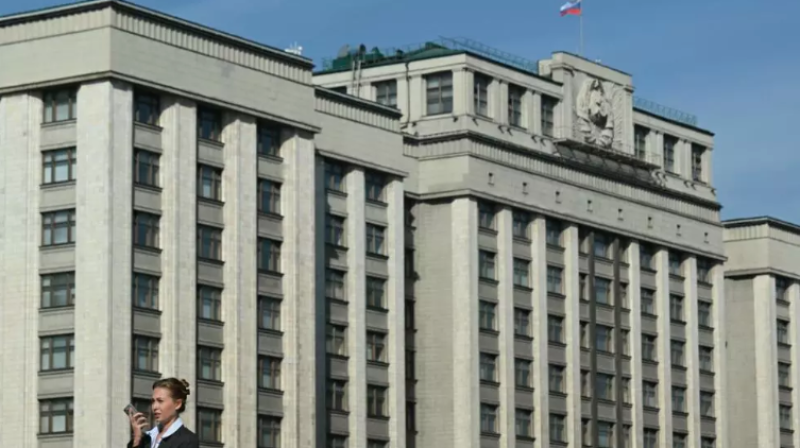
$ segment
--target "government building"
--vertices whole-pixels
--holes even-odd
[[[130,439],[130,425],[122,410],[128,402],[147,412],[152,383],[162,377],[186,378],[193,388],[182,420],[199,435],[202,447],[256,448],[726,448],[757,422],[762,431],[745,446],[800,447],[784,426],[784,407],[800,401],[775,372],[795,363],[800,343],[789,295],[800,301],[796,284],[764,309],[745,301],[748,294],[767,298],[780,283],[761,257],[726,274],[723,264],[732,251],[752,252],[743,240],[754,231],[800,239],[797,229],[767,220],[722,223],[712,174],[713,135],[692,116],[635,97],[632,75],[562,51],[533,63],[466,40],[442,40],[395,50],[346,47],[316,70],[309,59],[122,1],[96,0],[0,18],[0,354],[0,446],[25,448],[114,447]],[[746,317],[756,334],[749,355],[725,349]],[[742,297],[730,302],[741,314],[726,309],[726,287]]]

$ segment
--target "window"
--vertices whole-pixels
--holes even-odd
[[[523,124],[523,100],[525,92],[525,89],[521,87],[513,85],[508,85],[508,114],[509,124],[512,126],[521,127],[525,127]]]
[[[281,215],[281,184],[271,180],[263,179],[259,179],[258,184],[258,212],[276,215]]]
[[[554,131],[555,127],[555,110],[558,100],[552,97],[541,95],[541,122],[542,134],[549,137],[553,137],[555,135]]]
[[[644,448],[659,448],[658,434],[658,430],[654,429],[650,429],[644,428],[644,435],[643,439],[644,443]]]
[[[495,273],[496,272],[495,265],[495,254],[491,252],[480,250],[479,253],[479,274],[480,278],[492,280],[496,280]]]
[[[480,301],[479,306],[479,325],[480,329],[487,330],[496,330],[496,305],[493,303],[485,301]]]
[[[714,417],[714,393],[700,391],[700,412],[701,416],[708,417]]]
[[[220,111],[204,108],[198,108],[198,137],[202,139],[217,141],[221,141],[221,135],[222,121]]]
[[[580,324],[580,344],[582,348],[590,349],[588,337],[589,331],[588,332],[589,323],[581,321]]]
[[[681,341],[671,340],[671,362],[673,366],[678,366],[682,367],[685,366],[684,361],[684,349],[685,343]]]
[[[530,281],[529,277],[530,269],[530,262],[522,259],[514,258],[513,263],[513,281],[514,285],[526,288],[530,287]]]
[[[702,257],[697,257],[697,281],[701,283],[710,284],[710,272],[713,265],[710,260]]]
[[[366,250],[368,254],[380,255],[384,255],[385,251],[384,243],[385,239],[385,227],[372,224],[366,224],[366,243],[367,247]]]
[[[258,416],[258,448],[281,448],[281,418],[269,416]]]
[[[515,385],[518,387],[527,388],[531,388],[531,361],[517,358],[515,361]]]
[[[198,245],[197,249],[199,258],[221,261],[222,230],[217,228],[200,225],[198,227]]]
[[[221,192],[222,188],[222,170],[220,169],[205,165],[199,165],[198,168],[197,180],[198,194],[199,197],[221,202],[222,198]]]
[[[76,227],[75,210],[73,209],[42,214],[42,246],[50,246],[75,243]]]
[[[325,232],[326,243],[340,247],[345,247],[345,218],[333,215],[327,215],[326,224],[326,234]]]
[[[619,332],[622,342],[622,354],[625,356],[630,356],[629,341],[629,330],[620,329]]]
[[[779,386],[789,388],[792,386],[791,377],[791,365],[786,363],[778,362],[778,378]]]
[[[699,348],[699,358],[700,370],[708,372],[714,372],[713,352],[713,348],[709,347],[701,346]]]
[[[685,403],[686,388],[673,386],[672,389],[672,407],[674,412],[686,412]]]
[[[547,269],[547,289],[549,293],[562,294],[563,290],[562,285],[562,279],[563,269],[558,267],[548,266]]]
[[[443,72],[426,76],[426,93],[427,115],[433,115],[451,113],[453,108],[453,87],[452,72]]]
[[[281,300],[275,298],[260,296],[258,300],[259,326],[260,329],[276,331],[280,331],[282,327],[281,324]]]
[[[366,280],[367,303],[367,307],[384,310],[386,309],[385,296],[385,286],[386,280],[381,278],[373,277],[368,276]]]
[[[551,246],[562,247],[561,238],[563,227],[562,222],[548,219],[546,222],[546,243]]]
[[[133,244],[139,246],[153,248],[158,248],[160,243],[159,236],[159,230],[160,216],[149,213],[134,211],[134,226]]]
[[[635,155],[637,159],[643,160],[647,159],[646,158],[647,140],[650,130],[642,126],[634,125],[634,143]]]
[[[147,309],[158,309],[159,282],[159,278],[154,276],[138,273],[133,273],[133,280],[132,292],[133,300],[133,306],[138,308]]]
[[[654,249],[650,246],[643,243],[640,247],[640,258],[641,268],[645,270],[654,270],[653,265]]]
[[[589,419],[581,419],[581,446],[592,446],[592,436],[591,425],[592,421]]]
[[[699,326],[708,328],[712,328],[711,315],[711,310],[712,304],[708,302],[698,301],[698,322]]]
[[[344,164],[329,160],[325,160],[325,187],[330,190],[341,192],[345,192],[345,187],[344,178],[346,170]]]
[[[670,316],[671,320],[675,322],[679,322],[684,323],[683,297],[676,295],[670,294]]]
[[[621,380],[621,384],[623,395],[623,403],[627,404],[631,404],[630,383],[630,379],[628,378],[624,378]]]
[[[606,305],[612,305],[611,280],[603,278],[595,277],[594,287],[595,291],[595,302],[599,304]]]
[[[416,379],[415,358],[415,351],[406,349],[405,354],[405,359],[406,369],[405,373],[406,375],[406,379]]]
[[[388,442],[380,440],[375,440],[369,439],[367,442],[367,448],[387,448],[388,444]]]
[[[715,448],[715,440],[714,438],[702,437],[701,440],[701,448]]]
[[[406,427],[407,431],[412,432],[416,432],[416,415],[415,411],[416,407],[416,403],[412,401],[406,401]]]
[[[591,377],[590,372],[582,370],[580,374],[581,376],[581,397],[591,397],[591,393],[592,393],[591,389],[590,378]]]
[[[775,280],[776,300],[787,301],[787,293],[790,286],[790,282],[787,278],[775,276]]]
[[[682,276],[682,255],[674,252],[669,252],[669,271],[670,275],[678,276]]]
[[[596,257],[607,259],[610,258],[609,253],[611,244],[610,237],[600,232],[596,232],[593,239],[593,245],[592,249],[595,256]]]
[[[327,448],[347,448],[347,436],[340,436],[328,435]]]
[[[598,445],[599,448],[612,448],[614,441],[614,424],[609,422],[597,421]]]
[[[792,406],[784,405],[780,405],[779,409],[780,429],[793,430],[792,417]]]
[[[607,400],[615,400],[614,387],[614,382],[615,380],[614,375],[610,375],[601,373],[597,373],[595,377],[595,393],[597,398]]]
[[[367,361],[386,363],[385,344],[385,336],[387,335],[381,333],[368,331],[366,339],[367,347]]]
[[[74,335],[65,335],[61,336],[44,337],[40,339],[40,371],[74,369],[74,356],[75,346]]]
[[[406,247],[404,250],[405,251],[404,262],[404,273],[405,277],[413,279],[416,277],[417,273],[416,274],[414,259],[415,251]]]
[[[550,414],[549,421],[550,442],[566,442],[565,425],[565,416],[557,414]]]
[[[346,301],[345,290],[345,273],[341,271],[331,269],[327,269],[326,272],[325,293],[327,298],[343,301]]]
[[[221,415],[222,411],[204,408],[198,408],[197,412],[199,425],[198,437],[201,442],[222,443],[222,422]]]
[[[199,346],[198,349],[198,375],[200,379],[217,381],[221,381],[221,349],[216,348]]]
[[[57,434],[72,433],[73,429],[73,398],[60,398],[62,399],[40,400],[40,421],[39,434]]]
[[[490,230],[495,230],[495,226],[496,210],[495,206],[482,202],[478,204],[479,220],[479,227],[483,229]]]
[[[686,442],[687,438],[686,434],[680,433],[673,433],[673,448],[686,448]]]
[[[44,115],[43,122],[47,123],[73,120],[77,118],[77,88],[63,88],[65,89],[54,90],[45,92],[43,96]]]
[[[549,365],[549,388],[550,392],[559,393],[564,393],[564,367],[555,365]]]
[[[372,201],[381,202],[385,202],[384,194],[384,190],[386,186],[386,179],[384,174],[373,171],[366,171],[365,176],[366,199]]]
[[[777,343],[782,344],[789,345],[789,323],[790,322],[778,319],[777,322]]]
[[[140,92],[135,92],[134,99],[134,122],[155,126],[158,125],[160,113],[160,100],[158,95]]]
[[[42,152],[42,164],[43,168],[42,179],[42,184],[49,184],[67,182],[75,180],[77,160],[76,151],[75,147]]]
[[[262,156],[275,157],[281,157],[281,130],[279,126],[263,123],[259,123],[257,133],[257,153]]]
[[[70,306],[74,305],[75,299],[75,276],[74,272],[65,272],[67,273],[50,274],[41,276],[41,308],[53,308]]]
[[[641,303],[641,310],[642,314],[655,315],[655,306],[654,299],[655,291],[648,289],[642,288],[641,291],[640,301]]]
[[[413,299],[406,299],[405,302],[405,330],[415,330],[414,316],[415,318],[414,310],[415,304]]]
[[[376,95],[376,102],[391,107],[397,107],[397,82],[394,80],[375,83]]]
[[[515,335],[527,337],[530,337],[530,311],[525,309],[515,308],[514,313],[514,329]]]
[[[474,110],[476,115],[487,117],[489,116],[488,86],[490,85],[491,79],[487,76],[475,73],[474,76]]]
[[[281,243],[282,242],[265,238],[259,238],[258,245],[258,269],[262,271],[280,273],[281,271]]]
[[[654,382],[643,381],[643,406],[650,408],[658,408],[658,384]]]
[[[279,358],[267,356],[260,356],[258,360],[258,387],[264,389],[281,390],[281,364],[282,360]]]
[[[644,334],[642,336],[642,346],[643,360],[650,361],[657,361],[656,354],[656,336]]]
[[[387,388],[383,387],[367,385],[367,408],[369,417],[388,417],[388,413],[386,407],[386,398]]]
[[[141,336],[133,336],[133,369],[137,371],[154,372],[159,372],[159,367],[158,361],[159,359],[159,339]]]
[[[692,158],[692,180],[703,182],[703,159],[705,151],[705,148],[701,146],[696,144],[691,144]]]
[[[580,273],[579,276],[579,299],[584,301],[587,300],[586,293],[587,295],[586,291],[588,287],[587,282],[587,274]]]
[[[339,380],[329,380],[327,387],[327,401],[328,409],[339,411],[347,411],[347,382]]]
[[[497,382],[496,369],[497,356],[495,355],[484,353],[480,353],[480,380],[494,383]]]
[[[526,438],[531,438],[533,433],[532,428],[532,411],[525,409],[521,409],[517,408],[515,412],[515,432],[516,436]]]
[[[342,356],[346,356],[346,327],[338,325],[328,324],[326,331],[326,350],[328,354]]]
[[[485,404],[481,404],[481,432],[485,433],[496,434],[497,432],[497,406]]]
[[[615,350],[613,350],[614,345],[613,340],[613,328],[602,325],[595,325],[595,349],[599,351],[611,353]]]
[[[134,182],[139,185],[144,185],[154,187],[160,187],[160,156],[156,153],[140,149],[136,149],[134,155]]]
[[[548,315],[548,338],[549,342],[562,343],[564,339],[563,330],[563,317]]]
[[[675,171],[675,147],[678,141],[677,138],[666,134],[663,134],[663,160],[664,168],[667,172],[674,173]]]
[[[518,211],[514,211],[512,214],[512,229],[513,237],[518,239],[529,240],[530,215],[524,212]]]
[[[218,322],[222,320],[221,309],[221,298],[222,290],[214,287],[203,285],[198,285],[197,289],[198,301],[198,318]]]

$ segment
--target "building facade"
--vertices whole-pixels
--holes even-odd
[[[728,386],[731,447],[751,446],[780,448],[800,446],[800,435],[796,430],[800,425],[797,412],[799,375],[798,370],[798,349],[800,342],[797,326],[800,321],[798,306],[800,302],[800,227],[772,218],[751,218],[725,221],[724,237],[726,254],[727,325],[730,329],[729,336],[728,364],[737,367],[730,370]]]
[[[200,435],[203,446],[336,448],[596,446],[607,447],[727,447],[725,325],[722,230],[711,174],[712,134],[686,119],[636,102],[631,75],[563,53],[528,67],[456,45],[428,47],[420,53],[342,57],[338,65],[313,75],[310,60],[127,3],[102,0],[0,18],[0,171],[1,335],[0,447],[116,446],[131,435],[122,409],[129,401],[145,411],[152,381],[169,375],[187,379],[193,387],[184,421]]]

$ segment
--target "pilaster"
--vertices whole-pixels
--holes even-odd
[[[548,326],[547,265],[546,220],[543,216],[537,216],[531,226],[531,232],[532,282],[533,286],[532,301],[532,322],[533,350],[534,423],[535,448],[545,448],[549,446],[549,367],[548,344]]]
[[[700,448],[701,437],[700,386],[699,339],[697,292],[697,258],[692,256],[687,258],[684,262],[684,310],[686,323],[685,328],[685,351],[687,391],[687,403],[688,419],[687,423],[689,431],[688,442],[688,447]]]
[[[498,255],[498,301],[497,314],[499,334],[499,361],[500,405],[499,421],[500,447],[513,448],[516,440],[515,423],[515,381],[514,330],[513,237],[512,238],[513,226],[512,209],[504,208],[497,214],[497,226],[498,232],[497,241]]]
[[[474,73],[468,70],[455,70],[452,72],[453,80],[453,114],[457,116],[474,113],[473,94],[473,85]]]
[[[728,350],[727,343],[726,308],[725,283],[725,266],[721,263],[716,263],[711,272],[712,280],[712,320],[714,327],[714,345],[715,387],[716,393],[715,398],[717,447],[729,447],[729,443],[728,426],[729,428],[727,385],[728,378],[727,359],[726,351]]]
[[[388,226],[387,231],[389,277],[387,283],[388,327],[389,331],[388,340],[389,380],[389,399],[390,419],[389,424],[390,448],[406,448],[406,383],[405,368],[406,364],[405,353],[405,252],[404,185],[402,179],[392,179],[386,189]]]
[[[798,326],[800,323],[800,283],[794,282],[787,291],[787,298],[790,303],[791,319],[792,325],[790,326],[792,346],[791,357],[792,365],[790,383],[793,387],[792,392],[792,402],[795,404],[793,408],[793,428],[795,428],[793,435],[793,446],[800,446],[800,414],[800,387],[796,386],[800,384],[800,330]],[[716,430],[720,431],[719,422]]]
[[[580,316],[580,270],[579,253],[580,249],[579,226],[571,225],[563,231],[564,249],[564,278],[565,310],[566,356],[567,360],[566,379],[567,406],[568,410],[567,423],[568,441],[571,446],[579,446],[582,442],[582,414],[581,369]]]
[[[755,335],[756,384],[758,384],[756,405],[757,413],[758,447],[780,447],[779,410],[779,396],[776,371],[778,362],[776,329],[777,329],[776,305],[774,296],[775,286],[774,277],[766,274],[753,277],[753,311]]]
[[[656,267],[656,307],[658,334],[656,342],[656,348],[658,364],[658,375],[659,383],[658,387],[659,415],[659,436],[660,446],[671,447],[673,442],[673,432],[672,387],[671,342],[670,297],[669,252],[667,248],[660,248],[654,256]]]
[[[527,128],[532,133],[536,135],[542,135],[541,110],[541,104],[542,98],[540,93],[535,91],[529,90],[526,95],[528,99],[527,106],[529,112],[526,117],[528,124]]]
[[[420,75],[412,75],[409,82],[409,89],[410,89],[408,111],[409,121],[414,122],[418,120],[424,116],[426,112],[425,83],[425,79]]]
[[[632,448],[638,448],[643,446],[644,415],[643,406],[643,372],[641,307],[641,272],[640,243],[632,240],[628,248],[628,260],[629,266],[628,277],[629,281],[628,292],[628,301],[630,308],[629,352],[631,356],[631,377],[629,385],[630,395],[632,404],[631,415],[632,424],[631,429]]]
[[[508,91],[509,87],[508,83],[502,80],[497,79],[492,82],[494,92],[490,99],[494,112],[493,117],[496,122],[508,125],[509,121],[508,112]]]

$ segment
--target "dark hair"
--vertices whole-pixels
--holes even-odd
[[[177,411],[179,414],[185,410],[188,395],[190,395],[189,384],[186,380],[180,379],[174,378],[166,378],[155,381],[153,385],[153,390],[160,388],[167,389],[174,400],[180,399],[182,402],[181,406]]]

